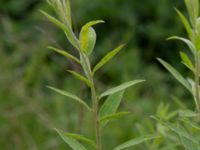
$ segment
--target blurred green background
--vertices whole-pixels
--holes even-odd
[[[45,86],[49,85],[76,93],[90,103],[88,93],[84,92],[85,87],[76,79],[65,71],[68,68],[79,70],[80,68],[75,64],[67,60],[63,57],[47,49],[47,46],[51,45],[66,49],[76,55],[62,32],[45,18],[39,11],[41,9],[53,14],[52,9],[47,5],[46,1],[40,0],[1,0],[0,3],[0,136],[0,147],[5,150],[42,150],[69,149],[52,128],[58,128],[66,131],[83,133],[93,138],[90,117],[79,105],[47,89]],[[109,150],[120,143],[130,138],[139,136],[144,133],[148,133],[155,132],[156,128],[155,121],[148,116],[157,113],[157,109],[160,103],[168,104],[171,110],[175,109],[179,106],[174,102],[172,97],[176,97],[187,104],[187,106],[193,108],[191,97],[181,85],[157,62],[156,57],[160,57],[167,61],[174,66],[181,72],[187,75],[187,69],[180,63],[179,50],[187,50],[182,43],[164,40],[168,37],[175,34],[181,36],[185,36],[185,32],[180,20],[174,10],[174,6],[185,12],[183,1],[165,0],[154,1],[150,0],[71,0],[74,24],[74,30],[78,33],[82,25],[91,20],[102,19],[107,22],[95,27],[98,37],[97,44],[92,59],[94,65],[104,55],[118,45],[122,43],[127,43],[127,45],[115,59],[109,63],[97,73],[96,82],[99,86],[99,92],[114,85],[117,85],[122,82],[134,79],[147,79],[145,83],[131,88],[127,90],[120,109],[132,112],[132,114],[119,120],[115,120],[110,123],[105,130],[103,136],[103,144]],[[140,145],[134,149],[142,149]]]

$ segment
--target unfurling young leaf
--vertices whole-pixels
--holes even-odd
[[[72,74],[80,80],[84,82],[85,83],[90,87],[92,86],[92,83],[86,78],[78,73],[74,71],[68,70],[68,72]]]
[[[99,97],[101,100],[101,98],[115,93],[125,89],[136,84],[146,81],[144,80],[134,80],[132,81],[126,82],[120,85],[113,88],[109,89],[102,93]]]
[[[123,45],[121,45],[110,52],[100,60],[96,66],[94,68],[92,72],[93,74],[104,65],[116,55],[125,45],[124,43]]]
[[[185,88],[192,93],[193,93],[191,89],[191,87],[189,83],[179,72],[166,62],[161,59],[158,58],[158,61],[172,74]]]
[[[73,60],[79,64],[80,64],[80,61],[75,57],[67,52],[63,50],[61,50],[57,48],[51,47],[47,47],[50,49],[64,56]]]
[[[91,108],[81,99],[75,95],[71,93],[58,89],[50,86],[48,86],[46,87],[60,94],[70,98],[78,102],[84,106],[86,107],[84,108],[88,108],[86,109],[91,110]]]
[[[60,131],[57,129],[55,129],[60,136],[65,142],[66,143],[74,150],[87,150],[85,147],[74,138],[71,136],[69,136],[62,131]]]
[[[100,20],[95,20],[97,21],[93,21],[89,22],[82,27],[81,31],[79,36],[80,44],[81,51],[88,55],[89,56],[92,52],[96,43],[96,33],[94,29],[93,30],[92,26],[100,23],[104,23],[104,21]]]
[[[150,134],[151,135],[146,135],[133,139],[123,143],[123,144],[120,145],[113,149],[116,150],[120,150],[128,148],[142,143],[149,140],[157,138],[159,138],[159,136],[158,135]]]

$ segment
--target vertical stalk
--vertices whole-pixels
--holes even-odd
[[[98,98],[96,92],[93,76],[92,72],[90,68],[91,68],[90,64],[88,64],[86,59],[88,58],[85,58],[83,53],[80,50],[81,57],[82,55],[83,62],[86,67],[85,71],[86,75],[91,83],[92,83],[91,90],[91,94],[93,109],[94,124],[95,128],[96,144],[96,150],[100,150],[102,149],[101,142],[101,138],[100,123],[98,114],[99,106]],[[82,66],[84,70],[84,66],[82,64]]]
[[[195,59],[196,66],[195,64],[195,97],[196,103],[197,107],[196,105],[198,113],[200,113],[200,100],[199,85],[199,74],[200,70],[198,69],[200,69],[199,60],[199,53],[197,50],[196,54]]]
[[[92,84],[91,90],[92,98],[93,106],[93,110],[94,122],[95,126],[96,140],[96,150],[101,150],[101,138],[100,125],[98,113],[98,99],[96,95],[96,91],[94,86],[94,82],[92,82],[93,86]]]

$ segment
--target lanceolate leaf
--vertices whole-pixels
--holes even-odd
[[[55,129],[60,136],[65,142],[66,143],[74,150],[88,150],[86,148],[75,139],[71,136],[68,136],[62,131],[57,130],[59,129]]]
[[[142,143],[146,141],[151,140],[156,138],[160,138],[159,137],[158,135],[146,135],[139,137],[128,141],[120,145],[113,149],[116,150],[120,150],[134,146]]]
[[[114,114],[117,110],[121,102],[124,92],[124,90],[123,90],[121,91],[120,91],[111,95],[106,99],[104,103],[101,107],[99,113],[99,118],[102,118],[109,115]],[[103,123],[101,125],[103,128],[107,123],[109,121],[107,121]]]
[[[195,54],[196,50],[196,49],[193,43],[189,40],[188,39],[176,36],[171,36],[173,37],[168,38],[168,40],[176,40],[174,39],[179,40],[180,40],[187,44],[193,54]]]
[[[195,26],[195,22],[197,17],[198,17],[199,11],[199,0],[185,0],[185,4],[186,4],[190,19],[191,22],[193,26]]]
[[[72,22],[71,15],[71,11],[70,0],[64,0],[64,6],[63,4],[64,8],[65,12],[66,10],[65,14],[66,12],[66,17],[69,25],[71,29],[72,27]]]
[[[183,14],[177,9],[175,9],[181,20],[184,25],[185,28],[190,38],[192,38],[192,33],[193,35],[192,31],[193,32],[189,23]]]
[[[104,65],[118,53],[125,45],[124,43],[123,45],[121,45],[110,52],[100,60],[100,61],[94,68],[92,72],[93,72],[93,74]]]
[[[73,94],[59,89],[49,86],[46,87],[60,94],[70,98],[78,102],[84,106],[86,107],[84,108],[88,108],[86,109],[91,110],[91,108],[81,99]]]
[[[191,87],[187,80],[185,79],[184,78],[179,72],[166,62],[161,59],[158,58],[159,62],[174,76],[180,83],[192,93]]]
[[[134,80],[132,81],[126,82],[120,85],[113,88],[109,89],[101,94],[100,97],[100,99],[105,96],[107,96],[113,94],[117,92],[125,89],[136,84],[146,81],[144,80]]]
[[[194,68],[193,64],[190,59],[187,55],[188,54],[183,53],[185,52],[180,52],[181,60],[182,58],[182,63],[192,71],[194,72]]]
[[[80,64],[80,61],[75,57],[67,52],[63,50],[61,50],[57,48],[51,47],[47,47],[50,49],[62,55],[75,61],[79,64]]]
[[[92,86],[92,84],[88,79],[76,72],[69,70],[67,71],[69,72],[79,79],[80,80],[84,82],[85,83],[90,87]]]
[[[95,142],[90,139],[89,139],[82,135],[71,133],[64,133],[64,136],[70,137],[75,139],[81,141],[85,142],[93,146],[94,148],[96,144],[95,143]]]
[[[100,118],[100,122],[103,123],[101,122],[109,121],[109,120],[118,118],[126,115],[130,114],[130,112],[120,112],[116,113],[104,116],[105,117]]]
[[[67,37],[70,42],[75,48],[79,49],[79,42],[73,32],[70,28],[70,27],[64,24],[55,18],[43,11],[40,12],[43,14],[53,23],[64,31]]]
[[[157,121],[165,126],[175,133],[178,134],[178,135],[188,139],[189,140],[190,140],[195,143],[197,143],[199,142],[195,139],[184,130],[181,128],[173,124],[166,121],[163,121],[159,119],[156,117],[151,117],[153,118]]]

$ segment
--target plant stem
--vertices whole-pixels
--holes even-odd
[[[195,58],[196,65],[195,68],[195,97],[196,103],[197,107],[196,105],[198,113],[200,113],[200,101],[199,86],[199,70],[200,72],[199,67],[200,67],[199,64],[199,54],[197,50]]]
[[[98,98],[96,92],[94,81],[91,69],[90,69],[91,67],[89,63],[88,65],[86,58],[85,58],[83,53],[80,51],[82,53],[80,53],[82,57],[83,61],[83,63],[86,67],[85,74],[86,72],[86,75],[92,84],[91,89],[91,94],[93,109],[94,124],[95,128],[96,144],[96,150],[101,150],[101,138],[100,123],[98,113],[99,107]],[[82,68],[84,69],[84,67],[82,64]]]
[[[95,126],[96,142],[96,150],[101,150],[101,138],[100,125],[98,113],[98,99],[96,93],[95,87],[94,85],[94,81],[93,83],[92,81],[93,85],[91,88],[92,98],[93,106],[93,110],[94,122]]]

